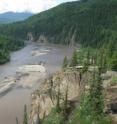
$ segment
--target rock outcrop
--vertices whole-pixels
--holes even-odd
[[[46,36],[44,35],[40,35],[38,41],[36,42],[43,43],[48,43],[48,40]]]
[[[31,115],[30,113],[30,117],[31,119],[30,121],[31,124],[35,124],[35,119],[38,113],[40,118],[42,119],[43,118],[49,114],[52,108],[56,106],[58,94],[59,93],[61,97],[60,99],[60,103],[62,103],[63,102],[65,98],[66,92],[68,93],[68,99],[69,101],[73,99],[78,97],[83,89],[85,82],[87,82],[86,74],[83,75],[85,80],[81,80],[81,76],[80,72],[76,69],[68,69],[63,71],[58,72],[48,79],[40,86],[39,90],[38,90],[33,93],[32,94]]]
[[[32,33],[30,32],[28,33],[27,34],[27,40],[31,42],[34,41],[34,38]]]
[[[80,68],[69,68],[64,70],[63,70],[56,73],[48,79],[46,79],[44,83],[39,87],[40,88],[33,93],[32,94],[32,100],[30,116],[30,124],[36,124],[37,120],[39,123],[39,119],[43,119],[45,117],[51,112],[52,108],[56,106],[57,102],[58,94],[60,94],[60,103],[63,103],[65,99],[66,93],[68,94],[68,101],[78,100],[80,95],[85,91],[83,90],[87,90],[89,89],[89,85],[87,85],[91,78],[92,69],[90,67],[88,72],[81,75],[80,70]],[[117,79],[117,73],[115,72],[108,72],[102,75],[104,89],[105,97],[104,96],[105,104],[105,112],[109,114],[112,118],[114,123],[115,124],[117,123],[117,83],[115,79]],[[114,83],[113,81],[114,78]]]
[[[104,81],[105,95],[105,108],[106,106],[105,110],[107,114],[108,113],[112,118],[114,124],[117,124],[117,72],[109,72],[109,71],[102,77],[104,77]]]

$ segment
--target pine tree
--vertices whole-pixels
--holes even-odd
[[[67,116],[68,113],[66,111],[68,107],[68,84],[67,86],[65,96],[63,109],[63,115],[64,113],[63,117],[64,115],[64,120],[67,120],[68,118],[68,114]]]
[[[77,51],[75,50],[73,53],[71,62],[70,66],[73,67],[78,65],[77,55]]]
[[[111,62],[111,68],[113,71],[117,71],[117,53],[116,51],[112,57]]]
[[[61,67],[66,68],[68,65],[68,60],[66,56],[65,55],[63,62],[63,66]]]
[[[87,54],[87,65],[91,64],[90,63],[90,51],[88,49]]]
[[[39,106],[38,108],[37,116],[36,123],[37,124],[41,124],[40,118],[39,115]],[[44,121],[44,116],[43,119]]]
[[[57,98],[56,111],[59,113],[61,111],[60,102],[60,87],[58,87]]]
[[[18,119],[16,116],[16,124],[19,124]]]
[[[98,118],[98,114],[99,116],[103,114],[103,103],[104,105],[103,101],[104,103],[103,98],[103,88],[101,78],[101,72],[99,68],[99,72],[94,71],[93,74],[92,82],[91,83],[90,87],[89,102],[91,110],[91,115],[92,113],[94,117],[95,114],[96,118]]]
[[[104,67],[105,65],[104,64],[104,60],[105,60],[104,56],[102,52],[100,52],[100,55],[98,59],[98,66],[101,72],[103,72]]]
[[[24,115],[23,124],[28,124],[28,119],[27,110],[27,106],[25,104],[24,109]]]

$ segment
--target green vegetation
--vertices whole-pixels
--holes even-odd
[[[103,71],[105,71],[108,69],[109,70],[117,71],[117,44],[113,42],[109,42],[108,44],[105,44],[101,47],[97,49],[98,48],[86,47],[82,48],[78,53],[78,61],[80,65],[86,65],[84,64],[91,65],[95,65],[95,64],[102,68]]]
[[[111,61],[111,68],[113,71],[117,71],[117,50],[113,55]]]
[[[3,64],[10,60],[10,52],[18,49],[22,47],[24,44],[23,42],[15,40],[16,39],[5,37],[7,36],[0,36],[0,64]]]
[[[79,52],[78,50],[78,60],[80,65],[85,65],[83,64],[87,63],[87,65],[92,65],[96,62],[94,62],[94,58],[95,58],[98,52],[98,50],[94,48],[90,47],[84,47],[86,48],[82,48]]]
[[[28,124],[28,119],[27,110],[27,106],[25,104],[24,109],[24,115],[23,124]]]
[[[67,67],[68,65],[68,60],[66,56],[64,58],[62,67],[63,69]]]
[[[16,116],[16,124],[19,124],[18,119]]]
[[[60,124],[60,123],[62,119],[61,115],[59,115],[61,114],[57,112],[55,108],[51,111],[51,112],[48,117],[43,120],[42,124]]]
[[[92,123],[99,124],[112,124],[112,122],[110,118],[106,115],[103,115],[99,117],[98,115],[98,120],[94,117],[96,116],[92,116],[89,114],[86,115],[85,113],[86,111],[85,112],[86,105],[84,106],[80,106],[80,108],[76,108],[73,113],[73,116],[71,120],[70,119],[68,124],[79,124],[77,123],[86,124],[94,124]]]
[[[70,66],[73,67],[78,65],[78,60],[77,53],[76,49],[73,53],[71,61]]]
[[[100,71],[96,72],[95,69],[92,75],[92,78],[90,82],[90,89],[86,92],[85,93],[82,97],[81,103],[80,107],[76,108],[74,111],[74,113],[71,120],[70,119],[69,124],[77,124],[78,122],[82,124],[112,124],[112,122],[110,118],[104,113],[104,105],[103,92],[103,88],[101,78],[100,74],[101,75]]]
[[[100,54],[104,55],[103,56],[104,59],[105,57],[105,62],[107,63],[105,63],[107,67],[115,71],[116,71],[117,67],[116,63],[117,59],[116,61],[117,57],[117,43],[115,43],[112,41],[111,41],[107,44],[105,43],[102,48],[101,47]]]
[[[113,76],[115,77],[112,77],[111,82],[113,84],[117,84],[117,76]]]

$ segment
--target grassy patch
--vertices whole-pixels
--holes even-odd
[[[57,112],[55,108],[51,111],[51,112],[42,122],[42,124],[61,124],[61,120],[62,120],[61,114]]]
[[[112,121],[111,120],[108,116],[104,115],[99,116],[101,115],[97,115],[98,117],[98,119],[95,118],[95,115],[91,115],[93,116],[87,114],[86,116],[85,111],[83,114],[82,108],[76,108],[71,119],[71,121],[70,119],[68,124],[112,124]]]
[[[113,76],[115,77],[112,77],[111,82],[113,84],[117,84],[117,76]]]

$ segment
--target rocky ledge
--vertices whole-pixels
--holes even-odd
[[[77,98],[77,101],[80,95],[85,89],[89,88],[87,84],[86,86],[84,85],[89,83],[88,82],[90,79],[90,75],[91,71],[87,73],[84,73],[81,78],[81,74],[78,68],[70,68],[58,72],[56,73],[52,76],[45,80],[45,82],[40,85],[39,89],[32,93],[32,99],[30,117],[30,124],[37,124],[37,121],[39,124],[39,120],[42,119],[48,115],[52,109],[52,108],[56,106],[57,102],[58,95],[59,93],[61,97],[60,100],[61,104],[64,101],[66,93],[67,92],[69,101],[72,101]],[[107,112],[112,118],[115,124],[117,123],[117,84],[116,80],[117,76],[117,73],[113,72],[108,72],[103,75],[102,74],[104,87],[105,95],[105,112]]]
[[[61,97],[60,102],[62,103],[65,98],[66,92],[67,92],[69,101],[74,99],[78,97],[82,91],[84,86],[85,82],[87,82],[87,78],[82,78],[84,80],[81,80],[81,74],[79,73],[78,69],[74,69],[70,68],[70,69],[63,70],[56,73],[48,79],[40,86],[38,90],[37,90],[33,93],[32,94],[32,100],[31,109],[30,118],[31,124],[36,124],[37,120],[39,120],[40,117],[41,119],[48,115],[53,107],[55,107],[55,106],[57,102],[58,93],[59,93]],[[85,74],[82,76],[87,77],[89,77]]]
[[[117,124],[117,72],[112,72],[108,71],[105,75],[104,85],[105,89],[105,105],[106,109],[105,109],[107,113],[111,116],[114,124]]]

